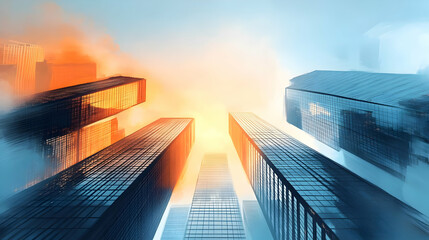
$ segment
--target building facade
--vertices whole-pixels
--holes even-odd
[[[405,179],[408,167],[429,163],[429,96],[429,77],[421,75],[403,74],[393,74],[358,72],[316,71],[296,77],[291,80],[291,85],[287,87],[285,93],[287,122],[310,134],[323,143],[337,150],[343,149],[376,166],[400,179]]]
[[[382,190],[366,181],[266,122],[255,115],[250,113],[230,113],[229,118],[229,132],[243,166],[273,235],[277,239],[425,239],[429,237],[428,222],[425,216],[394,198]]]
[[[2,204],[7,204],[8,209],[0,214],[0,238],[5,239],[151,239],[155,233],[169,199],[182,170],[194,141],[194,119],[181,118],[183,119],[159,119],[131,135],[97,153],[50,178],[15,195]]]
[[[21,106],[4,116],[0,123],[0,138],[14,146],[26,143],[34,152],[39,153],[43,156],[44,171],[35,171],[30,167],[21,169],[27,172],[21,181],[15,181],[15,191],[22,190],[67,168],[119,140],[125,136],[124,129],[118,129],[118,120],[113,115],[145,101],[145,79],[125,77],[114,77],[104,80],[55,90],[37,94]],[[5,159],[10,162],[14,159]]]
[[[240,210],[240,206],[232,183],[232,179],[229,170],[226,154],[207,154],[203,158],[188,218],[184,239],[245,239],[246,237]]]
[[[188,216],[190,208],[190,206],[188,205],[172,205],[170,208],[166,222],[164,228],[161,238],[161,240],[183,240],[185,232]]]
[[[21,95],[25,95],[34,94],[36,86],[35,81],[35,75],[36,63],[44,60],[44,49],[40,46],[33,44],[26,43],[14,41],[0,41],[0,65],[16,65],[16,74],[14,80],[10,83],[15,93]]]
[[[146,101],[146,80],[141,78],[124,77],[120,76],[98,81],[55,90],[45,92],[33,95],[30,99],[23,103],[1,121],[6,125],[6,130],[11,132],[11,137],[17,136],[21,133],[26,136],[30,134],[36,136],[41,134],[46,138],[62,135],[81,128],[85,126],[111,116],[138,104]]]
[[[118,120],[115,116],[89,125],[78,130],[61,136],[50,138],[43,141],[41,146],[47,164],[45,164],[44,174],[39,176],[30,174],[28,176],[27,183],[24,188],[26,188],[42,180],[54,175],[63,170],[79,162],[93,154],[109,146],[125,137],[124,129],[118,129]]]

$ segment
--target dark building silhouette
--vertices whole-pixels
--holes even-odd
[[[414,209],[404,204],[374,185],[367,182],[343,167],[327,158],[251,113],[230,113],[229,118],[229,132],[242,164],[272,232],[276,239],[427,239],[429,235],[429,223],[425,216]]]
[[[234,189],[231,176],[229,172],[228,163],[226,154],[206,154],[202,161],[197,183],[190,210],[187,224],[184,239],[245,239],[246,237],[240,210],[240,206]]]
[[[17,194],[2,204],[9,208],[0,215],[0,239],[151,239],[155,233],[169,199],[182,170],[194,141],[194,120],[189,118],[173,119],[158,119],[154,122],[99,152],[65,170],[56,175]]]

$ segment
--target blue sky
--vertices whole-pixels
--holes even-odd
[[[271,46],[276,52],[283,68],[294,75],[317,69],[353,69],[375,71],[404,72],[415,72],[426,65],[427,60],[420,60],[421,56],[416,56],[415,49],[425,47],[429,44],[424,41],[416,46],[416,40],[429,32],[429,30],[421,24],[429,22],[429,2],[424,0],[412,1],[390,1],[386,0],[374,1],[367,0],[359,1],[341,1],[337,0],[321,1],[242,1],[214,0],[198,1],[194,0],[182,1],[107,1],[95,0],[91,1],[78,0],[74,1],[55,1],[66,13],[83,18],[87,26],[109,34],[124,52],[131,54],[138,58],[142,55],[151,55],[155,52],[167,51],[174,55],[175,51],[183,52],[196,50],[221,33],[224,27],[235,26],[253,38],[269,40]],[[386,31],[395,39],[394,31],[402,31],[401,48],[410,54],[399,53],[402,59],[397,61],[420,58],[417,62],[403,69],[393,69],[397,65],[390,62],[385,67],[380,63],[391,57],[396,57],[400,51],[392,38],[380,40],[385,31],[369,38],[366,33],[380,24],[391,26]],[[50,1],[14,1],[2,0],[12,6],[11,15],[29,15],[34,7]],[[421,31],[418,33],[414,32],[407,36],[402,35],[410,33],[402,28],[414,28],[420,25]],[[380,55],[380,47],[384,49],[384,55]]]
[[[221,28],[230,25],[235,25],[243,29],[256,38],[264,37],[270,39],[283,65],[291,72],[297,74],[317,68],[330,69],[358,69],[376,71],[394,71],[394,69],[383,69],[362,67],[361,52],[367,43],[365,34],[379,24],[386,24],[394,26],[390,31],[395,31],[396,26],[420,24],[429,21],[429,1],[423,1],[332,1],[209,1],[63,1],[56,2],[66,11],[78,14],[92,20],[96,26],[104,29],[108,34],[112,35],[123,51],[135,54],[143,53],[158,48],[164,48],[176,43],[178,48],[190,49],[204,44],[211,36],[216,35]],[[368,47],[376,52],[377,48]],[[410,67],[409,72],[416,70]],[[377,45],[377,41],[373,41],[373,45]]]

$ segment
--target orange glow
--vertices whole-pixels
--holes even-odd
[[[96,80],[96,64],[91,62],[87,63],[50,63],[46,62],[38,62],[36,66],[36,91],[39,92],[61,88],[80,84],[92,82]]]
[[[105,90],[90,94],[86,100],[85,104],[91,105],[93,107],[107,109],[122,109],[120,110],[126,109],[138,103],[139,89],[139,85],[138,81],[133,83],[127,84]],[[117,96],[122,96],[119,98],[114,98]]]
[[[189,200],[192,195],[202,156],[206,153],[215,152],[223,152],[227,153],[238,196],[249,197],[251,191],[228,134],[227,112],[232,111],[251,111],[263,116],[272,123],[282,122],[283,90],[287,83],[288,75],[279,68],[279,60],[277,54],[272,47],[272,40],[262,35],[249,34],[248,30],[234,24],[223,25],[202,44],[183,51],[181,43],[162,39],[153,52],[133,52],[134,57],[122,52],[112,37],[95,28],[84,32],[79,20],[67,15],[56,4],[49,4],[44,7],[43,17],[39,22],[29,26],[28,34],[17,38],[40,43],[46,50],[47,59],[57,55],[60,62],[77,61],[82,57],[89,61],[96,62],[98,78],[117,74],[143,77],[147,78],[147,101],[119,114],[118,119],[119,129],[124,129],[124,134],[128,135],[146,124],[160,117],[195,117],[196,141],[187,162],[186,169],[175,188],[172,198],[173,203]],[[107,103],[97,101],[95,95],[86,101],[93,107],[106,108],[118,108],[117,102],[113,99]],[[133,95],[126,101],[133,102],[137,96]],[[68,17],[72,21],[65,21],[64,16]],[[72,51],[66,51],[68,47]]]

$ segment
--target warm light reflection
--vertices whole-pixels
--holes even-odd
[[[84,104],[87,104],[93,107],[105,109],[120,109],[122,110],[130,107],[138,103],[139,91],[139,82],[135,82],[133,83],[127,84],[112,88],[90,94],[86,100]]]
[[[123,129],[118,129],[118,120],[115,116],[96,122],[76,131],[74,131],[68,134],[48,139],[44,142],[45,155],[47,163],[45,168],[42,174],[35,172],[28,173],[26,184],[15,189],[17,191],[27,188],[35,184],[60,172],[118,141],[125,137],[125,133]]]
[[[251,196],[252,194],[228,134],[227,115],[228,111],[251,111],[263,115],[274,122],[282,119],[283,90],[288,78],[279,66],[279,59],[270,39],[260,35],[256,36],[246,29],[234,24],[222,25],[208,38],[202,38],[202,44],[186,51],[182,49],[183,45],[162,40],[156,51],[140,53],[136,51],[132,57],[120,51],[119,46],[114,42],[112,37],[96,29],[92,29],[95,34],[88,34],[72,22],[64,22],[62,9],[54,3],[42,8],[44,22],[30,27],[33,31],[43,34],[22,36],[29,41],[38,42],[47,50],[47,61],[55,62],[51,57],[57,55],[61,63],[83,61],[74,57],[81,55],[89,57],[83,62],[95,62],[97,67],[97,78],[120,74],[147,78],[147,101],[117,115],[118,121],[118,129],[122,129],[128,135],[150,122],[161,117],[195,117],[196,141],[194,147],[188,159],[186,169],[175,189],[172,201],[191,200],[201,159],[204,153],[215,152],[227,152],[233,179],[238,196]],[[118,105],[117,101],[108,97],[109,92],[118,90],[106,90],[83,101],[89,106],[83,111],[82,117],[89,118],[89,111],[127,108]],[[126,106],[142,96],[130,94]],[[135,85],[126,86],[128,92],[133,90]],[[158,51],[160,46],[169,51]],[[45,27],[47,21],[54,24]],[[74,54],[60,54],[68,51]],[[107,102],[99,101],[107,98]]]

